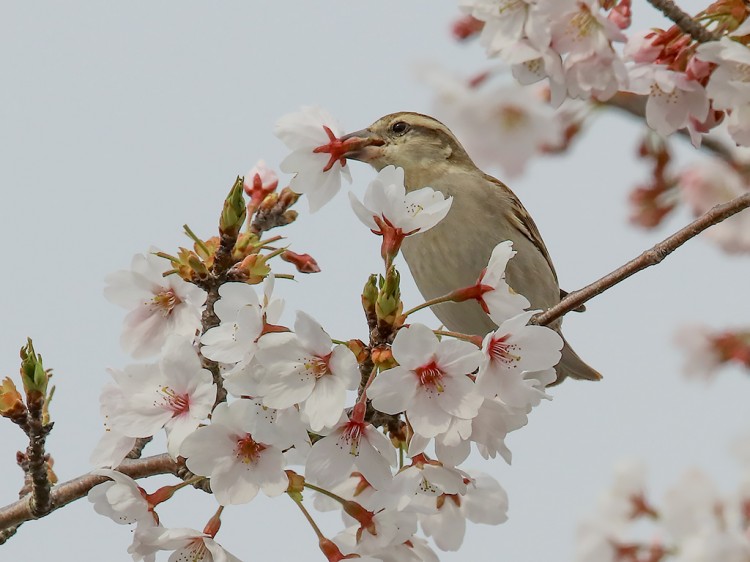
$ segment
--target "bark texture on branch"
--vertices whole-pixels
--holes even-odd
[[[717,205],[688,225],[619,268],[581,289],[570,293],[555,306],[533,318],[532,323],[543,325],[547,325],[634,274],[646,268],[659,263],[676,249],[711,226],[715,225],[750,206],[750,192],[723,204]]]
[[[684,32],[689,35],[697,42],[703,43],[719,39],[713,33],[694,20],[691,16],[682,10],[671,0],[648,0],[649,3],[660,11]]]
[[[54,487],[50,494],[50,509],[45,515],[86,495],[94,486],[108,480],[104,477],[87,474]],[[176,473],[178,466],[167,453],[138,460],[126,460],[116,469],[134,479],[143,478],[160,474]],[[32,501],[32,495],[28,494],[17,502],[0,509],[0,533],[9,534],[6,530],[18,526],[24,522],[38,518],[33,511]]]

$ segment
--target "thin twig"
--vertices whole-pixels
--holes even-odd
[[[659,263],[667,256],[686,242],[708,228],[726,219],[750,206],[750,192],[723,204],[717,205],[696,220],[619,268],[598,280],[577,291],[571,292],[556,305],[531,320],[534,324],[547,325],[556,320],[565,314],[636,273],[648,267]]]
[[[146,445],[153,440],[153,436],[148,436],[150,437],[137,438],[133,447],[129,453],[126,456],[127,459],[136,459],[140,458]]]
[[[688,14],[682,10],[671,0],[647,0],[650,4],[659,10],[669,19],[673,22],[685,33],[689,35],[696,41],[702,43],[713,41],[719,39],[713,33],[698,23]]]
[[[96,485],[106,481],[106,477],[87,474],[54,487],[50,492],[50,502],[51,508],[47,514],[74,501],[83,497]],[[178,465],[166,454],[159,455],[136,460],[124,460],[117,470],[135,479],[143,478],[155,475],[176,472]],[[9,534],[8,529],[19,526],[23,522],[39,518],[32,509],[31,503],[32,495],[28,494],[20,500],[0,509],[0,533]]]

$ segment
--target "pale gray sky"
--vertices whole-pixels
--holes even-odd
[[[88,471],[88,454],[99,436],[98,395],[108,368],[129,363],[118,342],[123,312],[102,298],[103,279],[108,273],[128,266],[132,255],[154,244],[167,251],[187,242],[179,232],[186,221],[201,236],[213,234],[223,198],[236,175],[245,173],[259,157],[276,167],[286,150],[271,132],[276,118],[304,104],[318,103],[329,109],[349,131],[362,128],[383,114],[400,110],[430,111],[430,92],[414,80],[410,64],[431,59],[468,74],[487,65],[478,45],[455,45],[448,32],[457,11],[452,1],[276,2],[7,2],[0,25],[2,88],[0,92],[0,238],[4,246],[1,301],[0,375],[17,375],[19,348],[30,335],[54,373],[58,391],[51,411],[57,426],[48,442],[61,481]],[[609,483],[613,464],[623,458],[643,458],[649,465],[654,490],[661,491],[688,466],[703,466],[729,492],[739,472],[726,452],[729,441],[748,425],[746,376],[727,369],[712,386],[685,382],[680,374],[681,355],[673,348],[672,333],[682,322],[700,320],[718,327],[747,323],[748,258],[728,258],[704,240],[695,240],[664,262],[589,303],[589,311],[566,320],[566,336],[582,356],[605,375],[603,383],[568,382],[553,391],[556,399],[532,412],[529,425],[509,437],[514,466],[472,458],[466,465],[495,474],[510,495],[510,520],[500,527],[470,526],[461,552],[442,554],[442,560],[535,562],[571,559],[576,523],[593,508],[596,495]],[[682,213],[657,232],[644,233],[627,226],[626,196],[647,170],[632,158],[641,128],[615,115],[602,115],[568,156],[534,160],[527,174],[511,184],[535,218],[554,259],[564,288],[576,289],[624,262],[688,220]],[[295,285],[279,283],[290,313],[301,308],[315,316],[336,338],[365,337],[358,296],[368,273],[379,270],[378,243],[357,220],[342,195],[316,215],[304,214],[287,233],[295,249],[315,255],[324,271]],[[27,523],[0,552],[0,560],[29,561],[127,560],[131,531],[95,514],[85,499],[39,522]],[[226,509],[219,541],[243,560],[322,560],[313,534],[292,503],[284,497]],[[20,430],[0,422],[0,504],[13,501],[22,482],[14,452],[26,445]],[[212,502],[196,492],[159,511],[165,525],[202,527],[214,508]],[[353,162],[354,189],[361,191],[374,174],[365,166]],[[634,3],[639,27],[659,21],[646,2]],[[339,530],[337,517],[316,516],[330,536]],[[403,290],[407,304],[420,302],[410,279]],[[695,11],[702,3],[693,0],[681,4]],[[696,157],[685,146],[682,159]]]

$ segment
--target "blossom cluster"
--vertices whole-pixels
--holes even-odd
[[[223,506],[249,503],[260,493],[271,498],[287,494],[304,509],[309,492],[320,510],[340,509],[345,526],[332,540],[318,534],[319,545],[328,561],[352,557],[384,562],[438,560],[432,545],[417,534],[419,527],[439,550],[457,550],[463,541],[467,521],[497,525],[507,519],[508,496],[496,480],[486,474],[461,468],[474,446],[482,457],[512,459],[504,437],[527,423],[529,411],[548,397],[544,388],[553,381],[563,342],[555,330],[530,324],[529,301],[506,284],[505,268],[515,254],[509,241],[498,245],[475,287],[459,288],[445,300],[473,295],[498,327],[483,337],[443,332],[409,320],[398,295],[398,274],[392,262],[404,239],[432,229],[449,211],[453,200],[428,187],[406,192],[403,170],[386,166],[366,189],[363,201],[349,194],[354,212],[382,241],[385,271],[379,284],[371,277],[362,299],[374,335],[370,342],[334,340],[318,321],[301,310],[287,323],[271,259],[282,252],[268,247],[253,230],[252,214],[269,206],[266,197],[274,198],[278,179],[261,166],[244,182],[238,181],[223,210],[220,241],[196,239],[196,251],[183,250],[178,258],[161,253],[135,257],[133,269],[110,276],[106,293],[112,301],[130,308],[123,332],[124,347],[136,358],[158,354],[158,360],[110,370],[113,381],[103,389],[100,406],[107,430],[91,460],[99,467],[93,474],[111,479],[90,491],[96,510],[122,524],[137,525],[129,551],[135,560],[154,560],[158,550],[174,551],[171,559],[237,560],[215,541]],[[347,173],[345,161],[321,159],[319,147],[340,142],[326,114],[315,108],[281,119],[279,134],[295,152],[285,163],[297,171],[295,185],[306,185],[313,209],[329,200],[341,185],[336,176]],[[165,430],[168,454],[187,471],[186,481],[149,493],[116,469],[139,440],[149,438]],[[202,531],[164,527],[155,509],[182,487],[207,481],[219,507]],[[210,283],[226,233],[234,233],[235,243],[219,282]],[[236,225],[248,221],[249,232],[240,234]]]
[[[716,485],[708,475],[697,469],[688,470],[666,492],[660,503],[654,502],[647,492],[645,467],[639,463],[629,462],[618,465],[612,486],[601,495],[594,511],[580,523],[577,535],[575,562],[714,562],[718,561],[739,562],[750,560],[750,538],[746,532],[750,523],[750,467],[746,442],[738,444],[736,448],[743,466],[743,478],[738,490],[730,497],[723,497]]]
[[[740,0],[718,0],[691,19],[687,16],[671,27],[631,30],[631,0],[458,0],[464,16],[456,25],[453,33],[461,40],[476,35],[491,61],[502,62],[467,79],[431,65],[420,65],[415,71],[435,92],[435,112],[451,126],[480,166],[500,166],[507,176],[519,175],[532,155],[565,151],[600,107],[612,106],[643,117],[659,139],[680,131],[698,148],[706,134],[715,132],[707,149],[715,154],[712,162],[699,163],[676,172],[667,168],[663,150],[659,154],[640,151],[644,158],[654,158],[653,178],[631,192],[632,222],[652,229],[682,202],[697,216],[715,204],[748,192],[750,175],[739,151],[716,140],[727,137],[741,148],[750,145],[750,90],[747,86],[750,63],[750,8]],[[743,213],[706,232],[727,252],[750,252],[748,214]],[[685,19],[705,34],[697,41]]]

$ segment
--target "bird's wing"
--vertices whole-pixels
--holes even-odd
[[[552,273],[557,282],[557,275],[548,251],[536,225],[531,217],[520,201],[510,189],[500,181],[493,177],[485,174],[485,178],[490,182],[494,184],[508,194],[511,204],[507,210],[507,218],[539,251],[547,262]]]

